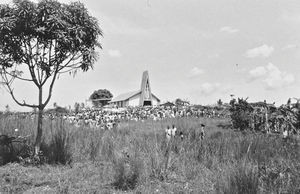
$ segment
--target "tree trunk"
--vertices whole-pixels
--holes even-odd
[[[39,102],[38,119],[37,132],[35,144],[35,155],[37,156],[39,154],[40,148],[42,137],[42,133],[43,117],[43,111],[44,107],[42,103],[42,88],[39,88]]]

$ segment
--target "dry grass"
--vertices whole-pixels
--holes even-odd
[[[299,141],[291,139],[285,142],[277,136],[248,133],[242,134],[229,129],[225,129],[218,127],[227,125],[227,120],[193,119],[186,118],[184,119],[173,119],[156,122],[152,121],[140,122],[125,122],[120,124],[119,128],[109,131],[88,128],[84,127],[76,128],[66,124],[59,120],[45,122],[44,150],[51,164],[43,165],[38,167],[30,166],[25,167],[19,164],[10,164],[0,167],[0,192],[9,192],[13,193],[24,192],[49,193],[53,192],[66,193],[121,193],[125,191],[135,193],[248,193],[272,193],[300,193],[300,164]],[[15,128],[19,128],[23,135],[33,134],[29,142],[33,142],[35,122],[28,120],[11,120],[7,118],[0,122],[0,132],[8,134]],[[176,124],[178,129],[184,132],[185,140],[175,139],[167,144],[164,134],[165,126]],[[197,131],[202,123],[207,126],[207,135],[204,141],[199,140]]]

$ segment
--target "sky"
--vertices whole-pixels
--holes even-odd
[[[151,90],[162,102],[173,101],[177,98],[185,99],[194,104],[215,104],[219,98],[224,102],[228,102],[232,93],[237,97],[249,97],[249,101],[261,101],[276,102],[276,106],[287,102],[288,98],[300,97],[300,81],[298,77],[300,70],[300,5],[299,0],[169,0],[82,0],[92,16],[96,17],[104,34],[100,41],[103,47],[99,52],[99,57],[92,70],[84,73],[80,72],[75,76],[63,75],[55,82],[52,98],[47,108],[52,108],[55,101],[59,106],[73,106],[75,102],[85,102],[95,89],[108,89],[115,96],[125,92],[139,90],[143,71],[148,70],[150,78]],[[25,85],[20,82],[15,82],[15,91],[18,99],[33,103],[37,103],[37,90],[33,86]],[[5,89],[0,87],[0,110],[4,110],[7,104],[13,110],[32,110],[29,108],[20,108],[12,99]],[[1,0],[1,3],[9,3],[9,0]],[[68,0],[61,0],[60,2],[71,2]]]

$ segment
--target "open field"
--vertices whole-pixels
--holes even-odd
[[[243,133],[227,128],[229,121],[225,119],[211,119],[181,118],[162,121],[129,122],[121,123],[117,129],[109,130],[92,129],[83,127],[79,128],[66,124],[61,120],[45,121],[43,151],[49,157],[48,164],[37,166],[24,165],[13,163],[0,167],[0,192],[17,193],[119,193],[125,192],[130,193],[300,193],[300,145],[297,139],[291,138],[286,141],[279,136],[259,133]],[[32,143],[34,139],[35,120],[16,120],[5,118],[0,121],[0,134],[12,134],[13,129],[18,128],[22,136],[31,135],[28,142]],[[174,139],[168,145],[165,139],[164,130],[166,126],[176,124],[178,130],[183,131],[185,135],[184,139]],[[206,124],[206,138],[201,141],[198,137],[197,131],[202,123]],[[55,164],[59,161],[66,164]]]

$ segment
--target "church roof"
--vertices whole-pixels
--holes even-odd
[[[139,89],[138,91],[134,91],[121,94],[112,99],[111,103],[112,102],[124,101],[140,93],[141,92]]]
[[[136,95],[140,94],[141,92],[141,90],[137,90],[139,91],[134,91],[121,94],[112,99],[111,102],[115,102],[124,101],[129,99]],[[152,96],[158,100],[159,101],[161,100],[152,93]]]
[[[156,98],[156,100],[160,102],[160,100],[157,96],[152,93],[152,97]]]

